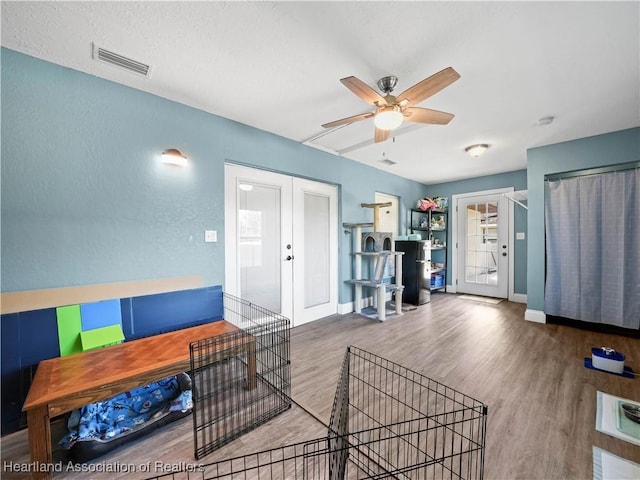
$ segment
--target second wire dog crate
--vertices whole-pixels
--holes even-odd
[[[214,479],[239,480],[260,479],[264,480],[299,479],[311,480],[376,479],[482,479],[484,474],[484,456],[487,409],[485,404],[416,372],[378,356],[355,347],[349,347],[345,354],[337,387],[327,437],[320,438],[211,463],[198,465],[198,471],[184,472],[184,477],[177,472],[152,478],[163,479]]]
[[[251,303],[228,294],[223,294],[224,320],[238,327],[237,331],[194,342],[190,346],[193,394],[194,456],[199,459],[291,407],[290,360],[290,322],[287,318]]]

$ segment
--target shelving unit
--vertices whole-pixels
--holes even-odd
[[[411,209],[410,227],[412,233],[417,232],[424,233],[424,240],[431,240],[431,260],[432,264],[431,273],[431,291],[446,291],[447,275],[446,269],[448,253],[446,243],[447,239],[448,219],[448,211],[439,209],[423,211],[421,210]]]
[[[353,240],[354,272],[354,278],[346,281],[354,286],[354,294],[355,312],[380,321],[384,321],[392,316],[402,316],[402,293],[404,288],[402,284],[402,252],[392,251],[393,243],[389,240],[388,244],[372,246],[370,250],[363,250],[362,245],[372,244],[371,239],[377,233],[380,238],[386,234],[380,232],[375,232],[375,223],[343,223],[343,226],[352,230]],[[363,308],[363,292],[365,288],[374,289],[374,307],[372,311]],[[395,310],[386,310],[386,295],[390,291],[395,293]],[[385,274],[389,270],[390,261],[395,270],[394,274],[395,282],[386,281]],[[371,270],[371,263],[374,262],[372,272],[366,277],[363,272],[363,259],[370,259],[367,263],[367,270]],[[373,235],[367,236],[363,229],[374,228]],[[361,204],[367,207],[384,205],[382,204]],[[381,249],[386,246],[389,249]],[[388,234],[390,239],[392,234]]]

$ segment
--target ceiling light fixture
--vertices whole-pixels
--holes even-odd
[[[390,105],[379,108],[375,114],[374,123],[377,128],[383,130],[393,130],[399,127],[403,121],[403,115],[399,106],[397,105]]]
[[[478,157],[484,153],[489,147],[489,145],[487,144],[477,144],[466,147],[465,150],[468,154],[474,157]]]
[[[176,165],[183,167],[187,165],[187,156],[182,154],[179,150],[175,149],[166,149],[162,154],[162,162],[166,164]]]

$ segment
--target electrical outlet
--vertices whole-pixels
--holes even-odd
[[[519,240],[524,240],[525,238],[525,232],[517,232],[516,235],[516,239]]]
[[[217,242],[217,231],[213,230],[206,230],[205,233],[205,242],[209,243],[212,242]]]

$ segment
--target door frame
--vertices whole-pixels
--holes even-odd
[[[328,189],[332,189],[331,207],[335,221],[330,227],[330,234],[334,242],[331,254],[330,278],[334,281],[330,283],[330,303],[332,312],[326,315],[338,313],[339,307],[339,240],[338,236],[340,192],[337,185],[330,183],[229,161],[225,161],[224,177],[225,187],[224,217],[225,227],[225,290],[229,289],[232,294],[239,296],[238,285],[238,278],[236,274],[236,263],[238,256],[235,234],[237,233],[236,213],[237,203],[230,198],[231,194],[235,199],[236,191],[235,180],[243,175],[249,178],[253,176],[273,177],[273,183],[277,184],[279,180],[287,180],[291,183],[288,189],[291,203],[290,213],[281,218],[289,223],[288,230],[283,227],[288,233],[283,233],[282,258],[289,254],[294,257],[294,261],[284,263],[286,268],[282,271],[281,287],[290,291],[291,302],[281,304],[282,314],[291,320],[293,327],[312,321],[306,318],[296,318],[296,313],[307,312],[306,309],[295,304],[301,300],[297,298],[296,286],[305,282],[296,283],[295,276],[304,272],[304,268],[298,266],[302,260],[303,256],[299,255],[300,261],[295,265],[295,255],[290,250],[284,250],[284,243],[292,245],[298,252],[302,249],[304,244],[296,246],[294,240],[300,240],[301,236],[294,232],[294,217],[297,208],[292,204],[297,200],[302,206],[303,198],[294,198],[296,192],[303,196],[305,192],[314,192],[314,184],[318,185],[317,193],[326,194]],[[233,175],[229,175],[230,170],[234,171]]]
[[[451,207],[451,218],[449,222],[451,229],[451,241],[452,245],[451,258],[451,285],[447,285],[447,292],[457,293],[458,273],[458,246],[460,242],[458,235],[458,212],[457,210],[458,200],[470,197],[479,197],[491,195],[501,195],[515,192],[514,187],[503,188],[458,194],[452,195]],[[508,285],[507,289],[509,301],[514,301],[514,233],[515,229],[514,224],[514,205],[512,201],[507,201],[508,235],[507,249],[508,259]]]

